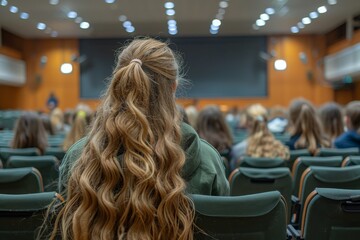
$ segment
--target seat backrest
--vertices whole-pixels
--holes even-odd
[[[47,148],[46,147],[45,154],[46,155],[50,155],[55,156],[59,161],[63,161],[62,160],[64,157],[66,153],[63,149],[59,148],[51,147]]]
[[[317,153],[316,156],[342,156],[344,160],[344,158],[351,155],[360,155],[359,148],[355,147],[351,148],[320,148]]]
[[[349,156],[345,158],[342,164],[342,167],[357,165],[360,165],[360,156]]]
[[[341,167],[342,161],[343,161],[341,156],[335,156],[331,157],[299,157],[295,162],[293,166],[292,172],[293,178],[293,193],[294,195],[299,197],[299,192],[300,180],[303,173],[308,167],[313,166],[318,166],[337,167]]]
[[[286,239],[287,210],[285,202],[278,191],[273,191],[243,196],[217,196],[195,195],[190,196],[194,203],[196,213],[195,222],[196,226],[195,231],[195,239],[221,239],[225,240],[232,239],[271,240],[276,239]]]
[[[287,166],[290,168],[288,169],[292,169],[293,165],[295,161],[298,157],[307,156],[311,156],[311,153],[307,150],[309,149],[300,149],[296,150],[291,150],[290,153],[290,157],[288,161],[287,162]]]
[[[40,151],[36,148],[21,148],[17,149],[9,148],[0,148],[0,159],[5,167],[7,164],[7,160],[12,156],[38,156],[40,155]]]
[[[285,167],[285,165],[286,165],[284,160],[280,158],[264,158],[266,157],[261,158],[249,157],[244,157],[240,164],[240,167],[262,168],[266,168]]]
[[[353,190],[326,188],[316,188],[308,197],[305,204],[302,220],[303,231],[302,232],[303,237],[307,240],[331,240],[339,239],[343,240],[350,239],[359,239],[360,233],[360,189]]]
[[[14,168],[33,167],[37,169],[41,174],[43,181],[45,191],[52,191],[50,190],[57,191],[57,181],[59,176],[59,172],[58,168],[59,166],[59,162],[55,156],[13,156],[9,158],[7,165],[8,168]]]
[[[45,193],[21,194],[0,194],[0,239],[27,240],[36,238],[38,228],[43,224],[45,214],[49,205],[57,198],[55,197],[61,198],[56,192],[43,192]]]
[[[37,169],[29,167],[29,168],[2,169],[0,169],[0,194],[19,194],[34,193],[43,192],[43,184],[42,177],[40,173]]]
[[[277,168],[269,168],[265,169],[255,168],[250,168],[240,167],[233,171],[229,178],[230,188],[230,195],[237,196],[258,193],[270,191],[279,191],[286,200],[289,213],[290,211],[291,202],[292,186],[292,179],[290,171],[287,167]]]

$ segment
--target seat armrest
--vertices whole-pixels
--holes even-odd
[[[299,219],[301,208],[301,206],[299,198],[293,195],[291,197],[292,206],[291,209],[291,221],[292,225],[296,227],[299,226]]]
[[[299,198],[294,195],[291,195],[291,200],[292,204],[299,204],[300,202]]]
[[[290,232],[291,236],[292,234],[292,238],[290,239],[297,240],[304,240],[301,236],[300,231],[295,229],[292,225],[289,224],[287,227],[287,231]]]

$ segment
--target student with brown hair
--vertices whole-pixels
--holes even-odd
[[[151,39],[138,39],[133,41],[121,51],[109,85],[97,113],[89,135],[72,146],[63,160],[60,170],[59,190],[64,194],[65,201],[60,207],[50,239],[58,237],[62,239],[193,239],[194,207],[185,192],[220,195],[229,194],[229,188],[220,157],[214,149],[199,138],[195,131],[186,124],[182,124],[175,104],[175,94],[179,77],[179,68],[174,55],[166,43]]]
[[[330,141],[328,140],[323,132],[323,129],[320,121],[315,109],[311,103],[304,99],[300,98],[292,101],[289,110],[290,119],[291,123],[291,137],[287,144],[291,150],[298,149],[308,149],[313,155],[319,147],[330,147]]]
[[[345,111],[345,123],[348,130],[340,136],[335,140],[334,144],[336,148],[341,148],[360,147],[360,101],[353,101],[348,104],[347,105]]]
[[[339,136],[344,132],[344,125],[342,112],[341,108],[338,104],[333,102],[330,102],[325,104],[320,108],[319,113],[321,121],[323,125],[324,132],[331,141],[332,142]]]
[[[72,125],[70,130],[67,134],[64,141],[63,146],[63,150],[66,151],[75,143],[86,135],[88,130],[88,128],[89,124],[90,126],[91,116],[83,110],[79,110],[74,116],[74,120],[72,121]]]
[[[47,134],[39,115],[33,112],[25,112],[17,121],[15,126],[14,133],[14,137],[10,147],[15,148],[38,148],[41,154],[44,154],[45,150],[48,145],[47,140]]]

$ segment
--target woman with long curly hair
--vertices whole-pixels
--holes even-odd
[[[119,54],[117,64],[113,72],[112,79],[100,105],[88,137],[79,141],[69,149],[60,168],[59,190],[64,195],[65,201],[57,209],[57,215],[50,238],[75,239],[193,239],[194,207],[185,193],[224,195],[229,194],[229,188],[219,154],[209,145],[200,139],[191,127],[181,122],[175,103],[175,92],[179,78],[177,61],[167,44],[151,39],[138,39],[133,41]]]

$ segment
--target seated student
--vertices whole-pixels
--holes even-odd
[[[17,149],[18,148],[38,148],[41,154],[44,154],[45,150],[48,145],[47,140],[47,134],[39,115],[33,112],[25,112],[17,121],[15,126],[14,133],[14,137],[10,147]]]
[[[330,147],[330,142],[327,138],[323,132],[322,126],[318,116],[312,104],[308,101],[304,99],[300,98],[292,101],[289,110],[290,119],[291,123],[291,138],[286,144],[291,150],[300,149],[308,149],[310,153],[314,154],[318,148],[323,147]]]
[[[333,145],[334,140],[338,137],[344,132],[344,128],[343,117],[341,108],[338,104],[331,102],[324,104],[320,109],[319,114],[320,112],[320,118],[323,125],[324,132],[328,137]]]
[[[343,148],[360,147],[360,101],[354,101],[349,103],[346,107],[345,112],[345,123],[348,130],[337,138],[336,139],[334,143],[335,147],[338,148]]]
[[[249,133],[248,138],[233,147],[232,156],[232,160],[231,165],[232,169],[236,168],[240,161],[242,156],[261,157],[275,158],[278,157],[287,160],[289,157],[289,149],[285,146],[279,141],[275,139],[273,135],[268,128],[267,123],[267,111],[262,105],[258,104],[254,104],[247,108],[246,113],[246,125],[248,129]]]
[[[89,123],[90,125],[91,117],[83,110],[81,110],[76,113],[70,130],[67,134],[64,141],[63,146],[63,150],[66,151],[75,143],[82,138],[87,134]]]
[[[50,238],[71,239],[193,239],[194,208],[185,192],[226,196],[229,192],[229,188],[219,154],[207,143],[201,140],[195,131],[189,125],[181,123],[175,100],[175,93],[179,79],[178,64],[173,53],[166,43],[151,39],[138,39],[131,42],[120,54],[106,93],[98,110],[89,135],[72,146],[63,160],[60,170],[60,189],[65,197],[65,201],[60,207]]]

